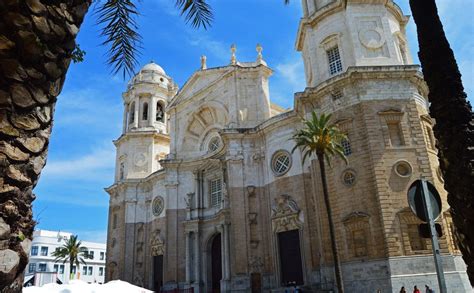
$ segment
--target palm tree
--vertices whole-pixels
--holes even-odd
[[[474,286],[474,228],[474,159],[474,123],[472,109],[463,87],[460,73],[453,52],[445,35],[442,24],[438,15],[435,0],[410,0],[410,4],[417,30],[419,45],[419,58],[421,62],[424,78],[429,88],[430,114],[436,121],[434,128],[434,133],[437,140],[438,155],[445,182],[444,186],[448,193],[448,203],[450,204],[452,217],[457,233],[459,246],[466,264],[470,281]]]
[[[73,235],[65,242],[63,246],[57,248],[52,254],[53,257],[55,257],[55,262],[61,261],[64,265],[67,261],[70,266],[70,280],[73,276],[73,266],[76,265],[78,272],[81,264],[86,264],[84,258],[88,258],[88,252],[87,247],[81,246],[82,242],[77,240],[78,236],[77,235]]]
[[[35,197],[32,191],[45,164],[52,125],[55,103],[63,85],[70,62],[81,58],[81,52],[76,45],[75,39],[84,18],[90,7],[92,0],[41,1],[37,0],[9,0],[0,2],[0,220],[1,242],[5,244],[0,247],[0,263],[7,263],[10,265],[0,267],[0,292],[21,292],[23,283],[23,272],[29,260],[29,251],[25,250],[32,235],[35,224],[32,218],[32,203]],[[122,70],[131,74],[136,63],[140,38],[136,31],[136,24],[133,18],[138,14],[133,0],[107,0],[102,4],[98,4],[99,25],[103,25],[104,44],[109,47],[109,62],[115,72]],[[212,14],[205,0],[175,0],[177,7],[192,26],[207,26],[212,19]]]
[[[328,216],[329,228],[335,271],[337,288],[339,293],[343,293],[344,291],[341,269],[335,234],[335,228],[333,220],[332,211],[328,192],[325,168],[325,159],[330,165],[330,157],[337,155],[347,162],[341,143],[344,139],[347,139],[346,135],[341,132],[335,125],[330,124],[331,115],[321,114],[320,118],[313,110],[310,120],[303,119],[304,128],[297,131],[292,137],[296,144],[292,151],[293,152],[299,147],[303,154],[303,163],[309,157],[315,154],[319,162],[323,191],[324,200]]]

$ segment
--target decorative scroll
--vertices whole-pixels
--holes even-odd
[[[273,231],[276,233],[298,229],[302,228],[302,224],[299,218],[300,209],[295,201],[288,195],[281,195],[274,198],[274,203],[272,207],[272,221]]]
[[[151,240],[151,255],[154,256],[164,255],[165,246],[164,242],[161,237],[160,234],[161,231],[157,229],[157,230],[154,231],[153,236]]]

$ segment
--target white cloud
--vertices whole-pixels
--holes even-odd
[[[74,231],[71,233],[78,235],[78,239],[82,241],[96,242],[101,243],[106,243],[107,239],[107,230],[76,230],[78,231]]]
[[[228,46],[222,42],[214,40],[209,37],[204,35],[200,35],[196,36],[190,33],[188,40],[189,44],[195,47],[199,47],[202,51],[202,55],[209,55],[215,58],[220,62],[225,61],[223,62],[230,60],[230,45]]]
[[[304,74],[304,66],[303,62],[300,57],[296,59],[292,60],[285,63],[281,63],[276,66],[277,74],[280,75],[279,81],[286,81],[291,87],[295,91],[300,91],[304,89],[306,84]]]
[[[42,177],[45,177],[49,179],[83,179],[90,180],[106,178],[110,177],[110,180],[112,180],[114,164],[115,164],[115,150],[111,142],[97,147],[87,154],[77,157],[61,160],[48,160],[47,164],[42,173]],[[45,178],[41,178],[45,181]]]

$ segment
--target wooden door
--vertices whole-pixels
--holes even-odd
[[[251,276],[251,292],[254,293],[260,293],[262,292],[261,287],[261,274],[259,273],[252,273]]]
[[[153,288],[155,292],[160,292],[163,284],[163,255],[153,256]]]
[[[300,247],[299,230],[292,230],[290,231],[282,232],[278,233],[279,254],[280,258],[280,263],[281,279],[282,285],[286,286],[291,283],[296,283],[296,285],[304,285],[301,254]]]
[[[212,241],[211,250],[211,263],[212,285],[212,292],[215,293],[220,293],[220,282],[222,278],[222,265],[221,244],[221,234],[217,234]]]

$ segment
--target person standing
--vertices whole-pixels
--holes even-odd
[[[432,289],[427,285],[425,285],[425,292],[428,293],[434,293],[434,290]]]
[[[400,292],[401,293],[407,293],[407,292],[404,286],[402,286]]]
[[[415,284],[414,288],[413,293],[421,293],[421,292],[417,287]]]

